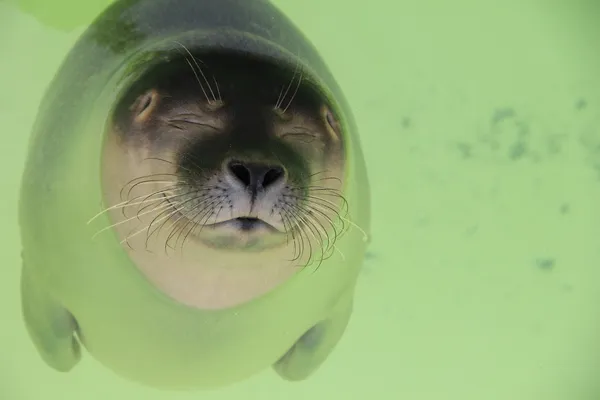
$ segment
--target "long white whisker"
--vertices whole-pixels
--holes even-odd
[[[140,214],[139,213],[134,216],[118,222],[101,229],[97,233],[92,236],[92,239],[94,239],[100,234],[105,231],[110,229],[121,225],[131,221],[131,220],[138,219],[142,216],[156,211],[159,210],[170,207],[170,206],[169,202],[161,206],[158,206],[148,211],[144,212]]]

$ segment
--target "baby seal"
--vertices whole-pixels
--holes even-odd
[[[356,128],[342,94],[317,52],[286,17],[265,0],[184,0],[154,1],[120,0],[107,9],[82,36],[65,61],[43,99],[33,133],[21,192],[20,219],[23,246],[22,305],[25,323],[36,348],[47,364],[59,371],[70,371],[81,359],[81,344],[97,360],[123,377],[155,387],[180,389],[216,387],[245,379],[271,365],[286,380],[304,380],[325,361],[342,336],[351,314],[355,283],[364,257],[369,228],[368,184]]]

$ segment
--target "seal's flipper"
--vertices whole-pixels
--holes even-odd
[[[310,329],[302,336],[298,340],[283,357],[276,362],[273,367],[276,372],[283,378],[290,381],[297,381],[305,379],[310,375],[325,361],[341,338],[349,321],[352,309],[352,297],[342,302],[334,314],[328,319],[319,323]]]
[[[58,371],[66,372],[73,368],[81,358],[80,345],[75,336],[77,324],[71,314],[52,299],[46,291],[24,265],[22,269],[21,280],[21,292],[22,310],[26,327],[39,353],[47,364]]]

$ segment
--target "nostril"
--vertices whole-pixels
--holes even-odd
[[[227,174],[233,179],[244,186],[253,190],[267,189],[270,186],[282,180],[285,176],[285,170],[281,166],[275,165],[269,165],[260,163],[244,162],[237,160],[231,160],[226,165]]]
[[[271,167],[265,174],[263,178],[262,187],[266,188],[271,185],[283,178],[284,174],[284,172],[283,168],[279,167]]]
[[[243,183],[243,184],[247,186],[251,184],[251,173],[247,167],[242,163],[235,161],[231,161],[233,162],[228,163],[227,167],[228,167],[230,173]]]

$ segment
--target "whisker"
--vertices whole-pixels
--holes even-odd
[[[284,113],[288,110],[292,103],[294,99],[297,94],[301,84],[303,77],[302,73],[300,73],[300,76],[298,80],[298,83],[295,90],[290,99],[287,105],[283,110],[283,114]]]
[[[193,209],[189,212],[185,214],[187,219],[188,220],[180,231],[175,242],[176,247],[180,239],[183,232],[187,226],[191,225],[191,227],[185,235],[181,244],[181,248],[182,248],[191,232],[199,225],[197,222],[198,216],[203,215],[199,218],[202,220],[206,214],[207,211],[211,211],[210,207],[214,203],[214,199],[208,198],[207,201],[211,201],[209,204],[199,210],[193,218],[190,218],[189,215]],[[203,202],[194,208],[201,208]]]
[[[177,243],[181,237],[181,235],[184,231],[185,227],[190,226],[190,228],[184,236],[181,245],[182,250],[188,237],[199,224],[196,222],[197,218],[201,215],[200,219],[203,219],[207,212],[210,212],[210,207],[212,202],[200,209],[200,211],[192,218],[188,218],[188,220],[184,227],[181,231],[176,242]]]
[[[106,208],[102,210],[89,219],[86,224],[88,225],[96,219],[105,213],[111,210],[120,208],[124,207],[128,205],[129,201],[124,201],[122,202]]]
[[[302,196],[292,195],[291,198],[298,200],[304,200],[304,199],[312,201],[314,203],[324,207],[334,213],[338,213],[338,206],[334,203],[328,200],[311,194],[306,194],[308,195]],[[343,206],[342,209],[346,209]],[[341,198],[342,196],[337,197]]]
[[[181,46],[188,54],[193,61],[196,67],[198,72],[199,72],[206,83],[211,94],[213,98],[212,102],[208,96],[200,80],[196,71],[186,57],[186,61],[192,70],[209,104],[217,101],[217,100],[211,86],[196,59],[183,43],[175,42]]]
[[[222,98],[219,86],[217,81],[215,77],[213,75],[213,81],[214,81],[217,92],[218,98],[219,101],[222,102]]]
[[[164,212],[159,213],[149,224],[147,228],[147,233],[145,243],[145,247],[146,251],[150,251],[148,247],[150,239],[152,235],[161,229],[169,220],[169,218],[177,214],[178,210],[172,207],[169,209],[167,209],[167,214],[161,224],[150,233],[150,229],[157,220]]]
[[[298,225],[298,227],[301,222],[306,228],[307,226],[308,230],[301,229],[304,233],[309,232],[318,243],[318,240],[311,227],[304,219],[302,216],[300,216],[297,212],[288,209],[288,211],[291,215],[295,217],[295,221]],[[310,265],[313,258],[313,248],[312,243],[309,238],[308,242],[309,250],[309,254],[308,258],[306,262],[306,265]],[[320,247],[322,248],[322,244]]]
[[[290,224],[295,224],[298,228],[296,237],[298,240],[298,253],[295,258],[289,261],[296,261],[302,258],[305,251],[305,242],[303,233],[304,233],[302,226],[299,223],[296,218],[292,219],[289,215],[294,216],[292,212],[291,213],[289,209],[285,208],[284,210],[286,215],[286,217]],[[295,229],[291,228],[291,232],[295,232]],[[310,247],[310,242],[309,245]]]
[[[172,187],[169,187],[153,192],[145,196],[144,200],[140,201],[140,205],[145,204],[149,204],[153,203],[157,199],[151,200],[155,196],[159,196],[158,200],[163,200],[168,197],[164,194],[171,191]],[[126,212],[125,214],[126,209],[123,206],[122,213],[123,217],[127,218]],[[141,211],[148,206],[140,207],[138,210],[138,219],[140,211]],[[143,197],[143,195],[139,195],[141,196],[136,196],[133,200]],[[170,195],[168,198],[174,197],[176,195]]]
[[[201,206],[204,201],[205,203],[206,197],[210,197],[205,192],[199,196],[195,196],[181,202],[173,201],[169,201],[175,211],[169,215],[171,216],[177,213],[181,214],[176,220],[172,222],[172,225],[175,226],[179,220],[185,217],[182,211],[182,206],[191,202],[201,201],[197,206]],[[156,228],[151,232],[148,231],[146,242],[146,246],[147,248],[150,237],[162,229],[166,224],[169,220],[165,220]],[[186,192],[172,196],[175,200],[179,197],[183,197],[198,191],[190,188],[190,190]],[[171,236],[170,234],[165,242],[165,254],[168,254],[167,248],[169,247],[168,244]],[[154,223],[153,219],[149,227]]]
[[[311,198],[308,202],[307,207],[313,210],[318,212],[323,215],[326,215],[325,211],[329,210],[333,212],[338,220],[341,222],[340,232],[338,233],[338,237],[342,235],[347,231],[350,224],[348,223],[349,219],[346,217],[342,216],[342,214],[331,208],[333,207],[326,204],[323,204],[316,202],[320,199]],[[343,213],[347,215],[347,212]]]
[[[155,157],[148,157],[143,159],[145,160],[143,161],[160,161],[171,165],[179,169],[181,169],[190,173],[194,173],[196,171],[191,170],[188,168],[183,167],[180,163],[178,163],[161,158]],[[176,177],[178,181],[179,180],[179,176],[175,173],[165,173],[156,175],[166,175]],[[193,143],[190,139],[184,136],[180,137],[185,140],[188,140],[189,143]],[[174,151],[169,153],[175,155]]]
[[[195,196],[174,206],[180,211],[180,217],[172,224],[176,227],[169,234],[166,240],[165,246],[170,248],[174,250],[183,232],[188,225],[192,225],[191,230],[193,230],[196,223],[197,216],[204,212],[211,204],[206,205],[207,202],[211,202],[213,199],[209,193],[203,193],[199,196]],[[201,200],[186,212],[182,209],[184,205],[190,202],[195,202]],[[183,217],[187,220],[180,230],[176,225]],[[176,233],[179,232],[174,246],[169,245]],[[201,210],[194,216],[190,218],[190,215],[197,210]]]
[[[329,222],[334,232],[333,238],[331,238],[327,230],[316,217],[310,213],[305,211],[310,211],[310,209],[305,207],[295,206],[295,208],[304,213],[307,220],[310,219],[315,229],[319,226],[322,230],[327,239],[327,246],[323,240],[320,245],[325,247],[322,250],[322,257],[321,262],[331,256],[334,249],[341,253],[334,244],[343,232],[338,233],[332,220],[324,213],[318,210]]]
[[[294,72],[285,92],[282,96],[281,92],[280,95],[278,99],[274,108],[279,110],[288,93],[293,83],[298,72],[300,64],[298,60]],[[282,91],[283,93],[283,88]]]
[[[139,213],[138,215],[126,219],[113,224],[103,228],[97,232],[92,236],[92,239],[94,239],[101,233],[110,229],[121,225],[131,221],[135,219],[139,219]],[[153,210],[147,211],[141,214],[142,215],[143,215],[156,211],[154,208]],[[165,205],[155,207],[161,209],[170,206],[167,204]]]
[[[178,197],[182,197],[194,192],[195,191],[191,190],[189,192],[168,197],[163,194],[165,201],[171,205],[172,210],[169,214],[169,216],[173,216],[181,210],[176,206],[182,204],[182,203],[175,204]],[[145,245],[148,250],[148,244],[151,236],[156,233],[168,222],[168,218],[163,221],[160,225],[151,232],[150,233],[150,228],[160,216],[164,211],[156,216],[150,223],[148,227],[147,235]],[[171,201],[173,198],[175,201]],[[186,202],[185,200],[183,204]]]
[[[315,182],[319,182],[329,180],[333,180],[337,181],[341,184],[342,182],[340,178],[339,177],[329,176],[331,177],[327,177],[316,179],[315,178]]]
[[[292,262],[298,259],[298,255],[299,250],[297,244],[295,231],[285,212],[280,211],[279,214],[283,223],[285,231],[289,233],[286,236],[286,245],[290,245],[289,244],[290,235],[292,238],[292,242],[294,247],[293,249],[294,253],[294,257],[295,258],[288,260]]]
[[[288,234],[286,238],[286,241],[289,246],[289,237],[292,236],[292,241],[294,248],[294,258],[290,259],[291,262],[296,261],[299,257],[301,250],[300,243],[297,237],[300,233],[294,229],[294,225],[286,210],[285,203],[284,205],[280,205],[278,214],[279,214],[282,220],[285,229]]]
[[[369,238],[369,236],[364,229],[355,223],[349,218],[338,215],[338,219],[339,218],[350,225],[351,225],[360,231],[363,236],[363,240],[364,242],[368,242]],[[317,199],[322,201],[326,201],[327,200],[320,198],[314,198],[313,196],[313,200]],[[327,201],[329,203],[334,204],[328,201]]]
[[[163,175],[161,173],[156,175],[149,175],[142,177],[135,178],[124,185],[120,192],[120,198],[122,199],[127,198],[128,200],[131,196],[131,192],[137,187],[141,185],[147,184],[147,182],[151,183],[155,183],[157,179],[149,179],[152,178],[156,178]],[[130,189],[127,191],[127,196],[122,195],[127,187]],[[174,186],[177,182],[177,180],[173,180],[172,183]]]
[[[149,228],[145,227],[141,229],[133,234],[129,235],[119,243],[124,244],[126,243],[130,248],[129,240],[143,232],[147,230]],[[171,214],[168,214],[160,219],[159,221],[169,218]],[[166,206],[169,207],[169,205]]]
[[[175,162],[158,157],[147,157],[142,160],[147,161],[158,161],[166,163],[172,165],[177,165]],[[159,174],[162,175],[167,175],[176,176],[176,174],[168,173],[170,174]]]
[[[335,222],[324,212],[314,207],[310,204],[310,203],[301,208],[303,208],[309,214],[314,213],[312,212],[317,212],[323,216],[327,221],[330,225],[334,233],[334,237],[339,237],[344,231],[344,224],[342,220],[342,229],[338,233]],[[339,213],[335,213],[337,214],[335,215],[339,217]]]
[[[322,171],[318,171],[314,173],[308,175],[309,178],[311,178],[317,175],[324,173],[329,172],[328,170],[320,170]]]

